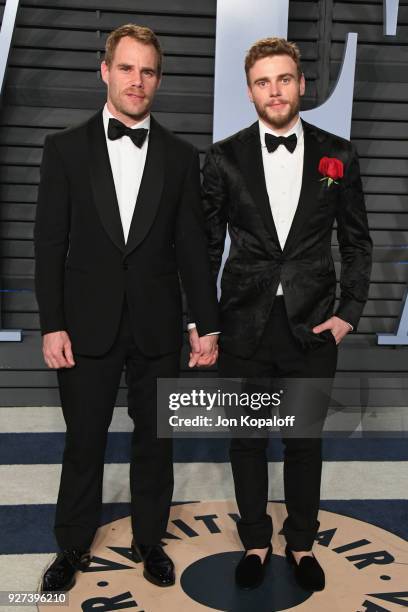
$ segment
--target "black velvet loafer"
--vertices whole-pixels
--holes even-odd
[[[133,560],[137,563],[144,562],[144,570],[143,574],[146,579],[157,586],[164,587],[175,585],[175,574],[174,565],[172,561],[164,551],[162,545],[136,545],[133,541],[131,547]]]
[[[75,585],[75,575],[77,571],[82,571],[89,566],[91,559],[90,551],[71,549],[73,550],[65,550],[57,554],[56,558],[46,570],[42,578],[40,589],[41,593],[52,592],[62,592],[70,590]]]
[[[310,591],[322,591],[325,587],[325,575],[323,570],[317,560],[314,556],[303,556],[298,564],[291,550],[286,545],[285,554],[290,564],[294,566],[295,576],[297,583],[304,589]]]
[[[261,585],[263,581],[265,573],[265,568],[270,560],[272,548],[270,543],[264,560],[262,563],[260,556],[256,554],[248,554],[245,552],[238,564],[235,571],[235,580],[237,585],[241,588],[247,590],[255,589]]]

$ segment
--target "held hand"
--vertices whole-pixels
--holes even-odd
[[[71,342],[69,337],[66,331],[58,331],[45,334],[43,337],[43,353],[44,359],[48,367],[53,369],[66,368],[72,368],[75,364],[72,351]]]
[[[351,327],[347,322],[336,316],[333,316],[321,324],[313,328],[314,333],[318,334],[326,330],[330,330],[334,337],[336,344],[339,344],[347,334],[351,331]]]
[[[189,366],[191,368],[197,366],[209,366],[214,365],[218,357],[218,335],[211,335],[199,337],[197,330],[194,328],[189,330],[189,337],[191,349],[190,355]]]
[[[218,335],[208,335],[200,337],[201,355],[197,364],[199,366],[211,366],[215,364],[217,360],[218,356]]]
[[[196,328],[189,329],[189,338],[191,350],[190,353],[189,367],[191,368],[197,365],[201,352],[200,339]]]

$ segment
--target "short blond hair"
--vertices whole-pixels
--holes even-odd
[[[267,57],[272,57],[278,55],[287,55],[292,58],[297,67],[298,77],[299,79],[303,73],[300,59],[301,55],[298,47],[296,43],[290,42],[283,38],[273,37],[267,38],[261,39],[255,42],[248,51],[245,58],[245,69],[247,81],[249,84],[249,71],[258,60]]]
[[[104,60],[109,67],[113,60],[115,51],[121,39],[125,37],[129,37],[140,43],[147,45],[152,45],[155,49],[157,53],[157,68],[158,76],[160,76],[162,71],[163,52],[157,36],[155,34],[150,28],[133,24],[125,24],[115,29],[108,35],[105,46],[105,56]]]

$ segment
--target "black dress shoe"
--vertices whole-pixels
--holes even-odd
[[[265,568],[270,559],[272,551],[272,547],[270,543],[264,560],[262,563],[260,556],[256,554],[248,554],[245,552],[238,564],[235,571],[235,581],[238,586],[243,589],[248,590],[256,588],[262,584],[265,572]]]
[[[157,586],[164,587],[175,585],[175,576],[174,565],[172,561],[164,551],[161,545],[144,545],[142,544],[136,545],[133,541],[131,547],[133,560],[137,563],[144,561],[144,570],[143,574],[146,579]]]
[[[89,566],[91,559],[90,551],[76,550],[64,550],[57,554],[56,558],[46,570],[42,578],[40,589],[42,593],[51,592],[62,592],[70,590],[75,585],[75,572],[82,571]]]
[[[314,556],[303,556],[298,564],[291,550],[286,545],[285,553],[288,560],[295,568],[295,577],[299,585],[304,589],[310,591],[322,591],[325,587],[325,575],[323,570],[317,560]]]

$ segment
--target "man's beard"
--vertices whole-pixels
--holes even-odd
[[[262,107],[258,107],[255,102],[255,107],[258,115],[264,122],[270,125],[274,128],[281,129],[288,125],[294,118],[299,113],[300,107],[300,97],[295,103],[289,103],[289,107],[286,113],[281,115],[277,114],[271,116],[268,112],[268,108]]]
[[[149,108],[150,107],[146,106],[143,111],[135,112],[133,112],[121,105],[118,108],[122,115],[124,115],[137,122],[143,119],[149,112]]]

